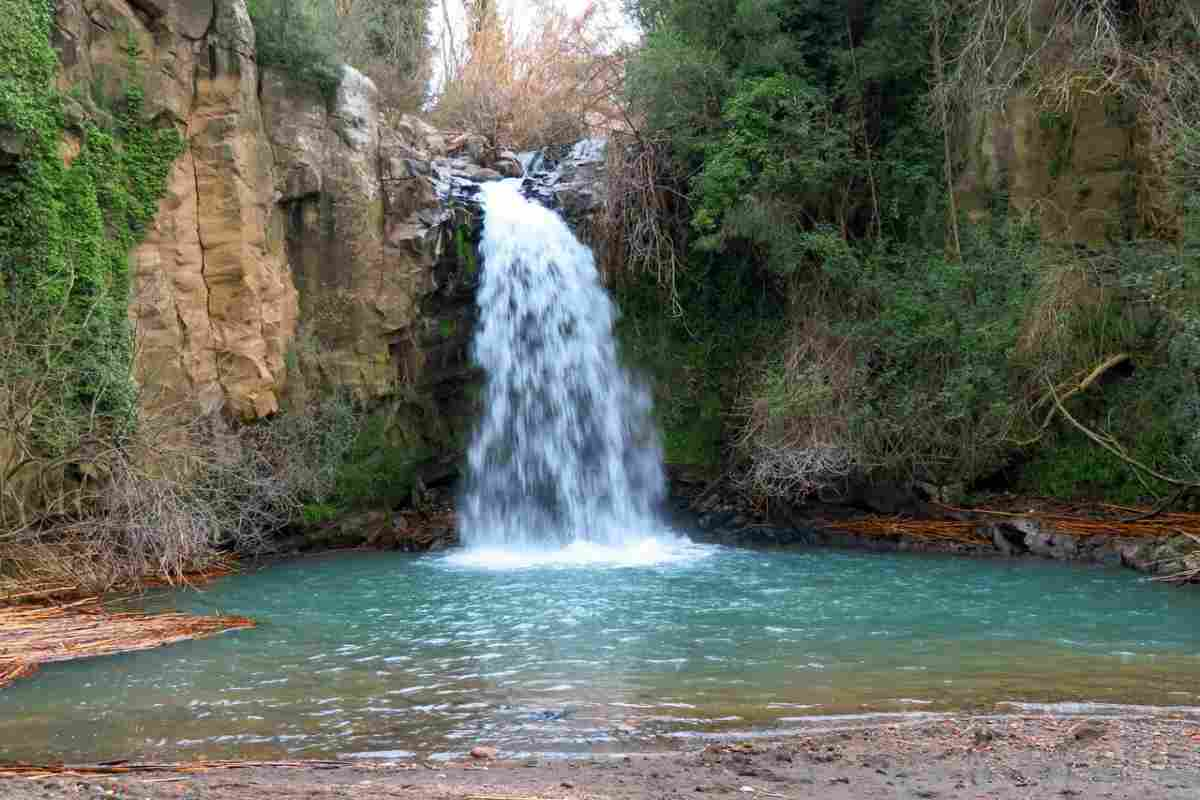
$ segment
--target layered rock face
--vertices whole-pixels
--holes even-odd
[[[370,408],[373,444],[414,464],[413,477],[432,483],[454,475],[476,414],[478,377],[470,365],[469,346],[474,324],[481,214],[473,199],[480,182],[525,175],[527,166],[515,154],[494,152],[482,136],[464,135],[449,139],[416,118],[382,114],[375,85],[347,66],[334,98],[256,62],[254,30],[244,0],[59,0],[55,38],[61,59],[60,89],[80,102],[79,116],[102,114],[132,85],[144,89],[146,119],[177,129],[187,140],[153,224],[132,257],[135,269],[130,315],[137,332],[137,372],[146,404],[175,413],[220,412],[243,421],[262,419],[336,387]],[[604,143],[596,141],[539,157],[542,167],[528,181],[583,232],[603,202]],[[78,152],[78,142],[64,142],[64,159]]]
[[[138,338],[137,370],[148,403],[164,407],[185,402],[251,421],[277,412],[287,390],[289,364],[319,371],[323,378],[368,402],[392,395],[401,384],[432,390],[438,382],[460,380],[466,368],[473,288],[475,218],[449,201],[455,193],[469,195],[472,182],[502,177],[478,161],[487,155],[476,140],[447,143],[434,129],[410,117],[382,124],[375,85],[348,67],[331,102],[309,87],[256,65],[254,32],[244,0],[60,0],[54,37],[63,65],[59,85],[95,114],[132,84],[144,88],[146,118],[181,131],[188,147],[176,164],[155,222],[133,255],[136,276],[130,313]],[[64,159],[78,149],[65,141]]]
[[[1000,72],[1006,64],[1030,61],[1029,70],[1072,75],[1079,88],[1044,96],[1017,80],[999,109],[977,109],[957,142],[967,159],[958,175],[956,194],[964,211],[976,221],[987,216],[996,197],[1006,198],[1011,209],[1040,223],[1043,232],[1054,240],[1096,247],[1140,237],[1174,240],[1181,234],[1181,211],[1164,175],[1164,143],[1155,139],[1153,123],[1141,109],[1114,90],[1091,85],[1090,65],[1074,63],[1071,32],[1054,24],[1056,4],[1040,4],[1031,16],[1032,29],[1020,45],[1014,42],[998,58]]]
[[[414,380],[413,365],[396,360],[397,344],[415,335],[423,301],[440,290],[435,268],[453,241],[455,216],[435,177],[434,162],[445,154],[438,133],[410,117],[390,126],[381,124],[376,88],[367,78],[346,66],[335,100],[328,111],[316,90],[269,70],[264,76],[261,97],[268,137],[275,156],[275,218],[271,229],[283,239],[300,299],[301,335],[312,340],[298,352],[320,352],[319,363],[303,365],[367,401],[391,393],[400,381]]]
[[[131,314],[138,336],[138,372],[149,402],[162,405],[196,401],[205,411],[227,406],[238,418],[251,419],[269,415],[279,409],[279,391],[285,379],[285,355],[297,321],[296,293],[282,247],[267,236],[272,213],[273,161],[258,103],[253,29],[243,0],[63,0],[58,5],[56,42],[63,65],[60,81],[66,91],[86,91],[94,99],[116,96],[123,85],[143,85],[146,117],[181,130],[189,146],[175,166],[157,218],[133,256],[135,275]]]
[[[1035,214],[1047,234],[1061,240],[1096,245],[1122,240],[1143,233],[1157,233],[1175,212],[1160,208],[1164,193],[1145,150],[1145,133],[1136,118],[1102,97],[1086,97],[1067,115],[1044,111],[1030,96],[1019,94],[1010,99],[1003,111],[977,116],[973,151],[957,188],[965,209],[975,220],[988,213],[989,199],[1006,193],[1013,210]]]

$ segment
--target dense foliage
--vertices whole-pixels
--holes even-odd
[[[430,47],[428,40],[429,3],[425,0],[249,0],[248,6],[255,29],[258,61],[265,67],[278,67],[294,78],[315,84],[330,98],[337,89],[342,63],[347,63],[374,79],[388,105],[407,111],[415,110],[424,100],[429,73]]]
[[[3,373],[8,421],[25,412],[41,444],[60,454],[78,446],[80,438],[99,427],[118,428],[126,424],[136,406],[131,371],[133,346],[127,311],[130,279],[129,253],[154,215],[170,169],[183,144],[172,127],[162,128],[142,118],[143,89],[131,82],[108,108],[91,113],[54,89],[57,58],[50,44],[52,4],[46,0],[5,0],[0,7],[0,133],[13,147],[0,169],[0,306],[5,346]],[[59,150],[77,142],[78,152],[70,161]],[[132,63],[138,54],[132,48],[126,54]]]
[[[1200,400],[1192,307],[1200,264],[1187,226],[1165,234],[1126,207],[1105,248],[1076,246],[1060,231],[1041,231],[1042,216],[1012,207],[1002,188],[969,215],[959,208],[956,177],[966,171],[984,127],[979,113],[1022,91],[1042,102],[1040,135],[1058,142],[1048,178],[1069,182],[1079,87],[1108,74],[1106,112],[1120,124],[1151,120],[1159,139],[1143,172],[1161,177],[1164,186],[1138,196],[1164,198],[1171,219],[1195,182],[1195,70],[1185,53],[1200,36],[1194,14],[1175,2],[1135,11],[1113,2],[1038,11],[1036,4],[885,0],[832,4],[809,0],[631,0],[627,9],[645,30],[644,44],[628,66],[628,98],[640,141],[666,146],[671,162],[656,178],[686,199],[675,239],[685,256],[672,281],[757,285],[773,304],[742,304],[717,334],[706,332],[711,310],[678,291],[677,347],[648,366],[668,383],[692,348],[731,332],[749,350],[733,361],[705,360],[691,383],[725,385],[722,408],[751,493],[792,497],[840,486],[856,475],[946,486],[989,482],[1055,495],[1143,499],[1166,489],[1058,418],[1054,401],[1115,356],[1126,355],[1071,397],[1071,408],[1127,457],[1194,480]],[[635,352],[651,352],[642,313],[626,302]],[[672,415],[690,422],[713,414],[701,392]],[[1153,81],[1170,74],[1171,100]],[[1014,43],[1005,33],[1004,21],[1022,28]],[[668,443],[678,430],[666,418]]]

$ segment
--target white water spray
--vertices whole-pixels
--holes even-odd
[[[517,566],[529,564],[650,563],[671,559],[683,541],[668,532],[657,513],[665,492],[661,453],[651,416],[651,398],[619,365],[613,335],[614,307],[598,279],[592,254],[554,213],[522,197],[515,180],[484,185],[483,277],[478,296],[480,319],[473,345],[473,357],[486,373],[485,413],[469,450],[467,484],[461,508],[462,537],[467,549],[460,560],[492,566]]]

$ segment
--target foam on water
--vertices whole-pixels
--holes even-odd
[[[541,548],[521,548],[480,546],[457,551],[448,555],[443,562],[446,566],[498,570],[543,568],[606,567],[652,567],[693,561],[710,556],[717,549],[713,546],[695,544],[683,537],[664,533],[653,536],[631,537],[617,545],[613,545],[582,540],[573,541],[561,547]]]
[[[454,563],[493,567],[549,565],[646,565],[696,556],[697,551],[665,525],[659,514],[665,491],[660,445],[652,422],[650,395],[619,365],[613,333],[615,310],[598,277],[591,251],[580,243],[559,216],[521,196],[517,180],[488,184],[482,190],[485,223],[481,247],[483,274],[478,296],[480,317],[471,354],[486,376],[483,417],[468,451],[467,479],[461,509],[462,539],[468,551],[451,559]]]

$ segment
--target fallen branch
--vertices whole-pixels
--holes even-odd
[[[1067,389],[1066,393],[1060,398],[1064,402],[1072,397],[1085,391],[1110,370],[1119,365],[1129,361],[1130,355],[1121,353],[1109,357],[1098,365],[1077,384],[1069,387],[1061,385],[1057,390],[1050,384],[1050,391],[1035,402],[1030,410],[1031,414],[1036,411],[1039,407],[1053,399],[1059,400],[1056,393],[1059,390]],[[1051,407],[1038,428],[1036,435],[1029,439],[1015,442],[1018,446],[1029,446],[1039,441],[1053,419],[1056,409]]]
[[[1143,521],[1157,516],[1161,514],[1168,508],[1183,499],[1192,489],[1192,487],[1184,486],[1172,495],[1169,496],[1153,508],[1143,513],[1130,517],[1124,518],[1118,521],[1124,523],[1131,523]]]
[[[276,761],[225,761],[170,762],[166,763],[134,763],[120,761],[100,764],[78,765],[61,764],[63,765],[0,764],[0,777],[15,777],[34,778],[64,776],[93,776],[164,772],[188,774],[210,771],[258,768],[300,768],[333,769],[350,766],[352,762],[327,760]]]
[[[1188,489],[1200,488],[1200,482],[1188,481],[1163,474],[1127,454],[1109,437],[1102,436],[1081,423],[1068,412],[1063,404],[1063,398],[1059,398],[1055,388],[1047,381],[1050,393],[1059,412],[1070,424],[1092,441],[1127,464],[1167,484]]]

